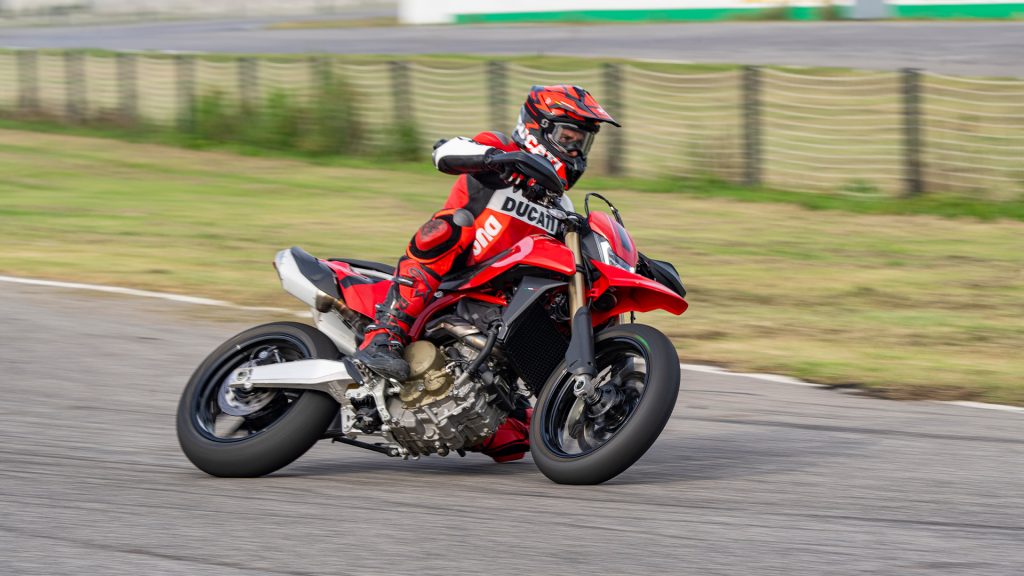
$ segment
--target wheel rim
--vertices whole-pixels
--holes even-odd
[[[558,381],[541,414],[541,440],[547,449],[560,458],[577,458],[593,453],[609,442],[627,426],[643,400],[649,380],[647,351],[641,344],[630,338],[621,337],[603,341],[595,359],[598,372],[596,383],[602,396],[596,404],[590,405],[574,395],[571,375],[564,372]]]
[[[268,430],[285,415],[302,395],[302,391],[286,390],[253,390],[248,392],[228,387],[232,375],[240,368],[292,361],[312,357],[309,348],[297,338],[282,333],[257,338],[238,346],[221,360],[197,389],[194,399],[193,411],[196,428],[200,434],[212,441],[226,443],[247,440]]]

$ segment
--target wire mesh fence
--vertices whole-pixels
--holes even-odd
[[[642,64],[599,64],[588,67],[535,68],[504,61],[353,61],[323,56],[306,58],[202,57],[186,55],[64,53],[15,51],[0,53],[0,110],[5,116],[42,118],[71,123],[113,122],[199,132],[208,137],[230,139],[232,134],[281,131],[294,133],[253,137],[263,144],[328,152],[363,153],[392,149],[397,138],[411,139],[409,147],[426,152],[437,139],[489,130],[512,131],[521,100],[531,85],[569,83],[586,87],[625,127],[603,129],[588,162],[593,172],[640,177],[706,177],[784,189],[866,195],[902,195],[946,191],[996,198],[1017,198],[1024,192],[1024,80],[972,79],[908,70],[897,72],[821,71],[752,67],[710,71]]]

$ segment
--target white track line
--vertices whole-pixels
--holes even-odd
[[[244,306],[221,300],[134,289],[121,287],[24,278],[0,275],[0,282],[70,289],[88,290],[132,296],[161,299],[191,304],[229,308],[238,310],[271,312],[292,314],[303,317],[309,317],[309,313],[274,307],[262,307]],[[681,370],[748,378],[782,384],[819,388],[825,388],[827,385],[803,381],[789,376],[758,373],[744,373],[732,372],[715,366],[680,363]],[[1024,414],[1024,407],[965,401],[939,401],[938,403],[978,409],[985,409]]]
[[[44,280],[23,278],[0,275],[0,282],[61,288],[86,290],[150,298],[155,298],[191,304],[231,308],[240,310],[274,312],[279,313],[294,313],[294,310],[274,307],[260,307],[244,306],[220,300],[127,288],[122,287]]]
[[[820,388],[827,387],[827,385],[803,381],[789,376],[760,373],[747,373],[733,372],[719,367],[706,365],[694,364],[680,364],[681,369],[698,372],[742,377],[783,384]]]
[[[1014,413],[1024,414],[1024,407],[987,403],[968,401],[939,401],[943,404],[974,408],[1003,411]]]

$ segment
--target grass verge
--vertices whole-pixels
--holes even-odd
[[[900,198],[800,192],[739,185],[711,178],[627,178],[587,175],[587,190],[630,190],[655,194],[685,195],[701,198],[724,198],[746,202],[794,204],[810,210],[838,210],[861,214],[920,215],[975,218],[982,220],[1010,219],[1024,221],[1024,199],[999,201],[952,194],[931,193],[911,198]],[[435,171],[429,164],[421,161],[403,161],[404,157],[426,155],[420,151],[408,151],[408,143],[402,149],[391,149],[366,156],[341,156],[316,152],[212,140],[189,134],[149,126],[137,127],[96,126],[85,124],[59,124],[46,119],[37,120],[0,118],[0,130],[29,131],[48,134],[118,139],[130,142],[176,146],[196,150],[230,152],[246,156],[297,160],[323,166],[381,169],[417,174],[431,174]]]
[[[661,189],[630,190],[620,182],[597,181],[620,208],[642,251],[677,264],[690,290],[691,309],[680,318],[655,313],[642,318],[670,334],[685,361],[714,363],[737,369],[783,373],[830,384],[861,386],[888,397],[963,399],[1024,404],[1024,361],[1019,352],[1024,346],[1024,223],[1006,219],[988,222],[921,215],[859,214],[831,209],[812,211],[795,204],[739,202],[729,198],[666,193]],[[269,263],[276,249],[297,244],[321,256],[348,255],[390,261],[397,257],[414,228],[441,204],[452,179],[421,167],[375,169],[368,164],[312,163],[288,157],[255,157],[66,135],[0,130],[0,242],[0,273],[129,286],[214,297],[247,304],[296,305],[281,292]]]

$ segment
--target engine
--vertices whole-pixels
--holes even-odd
[[[394,439],[413,455],[439,454],[446,455],[451,451],[462,451],[491,436],[508,414],[498,396],[509,397],[509,385],[486,364],[481,369],[479,375],[469,377],[464,374],[465,369],[478,353],[478,349],[461,340],[449,345],[439,347],[430,341],[420,340],[405,348],[405,357],[410,365],[410,378],[401,384],[399,394],[390,396],[387,402],[387,408],[393,419],[388,430]]]

